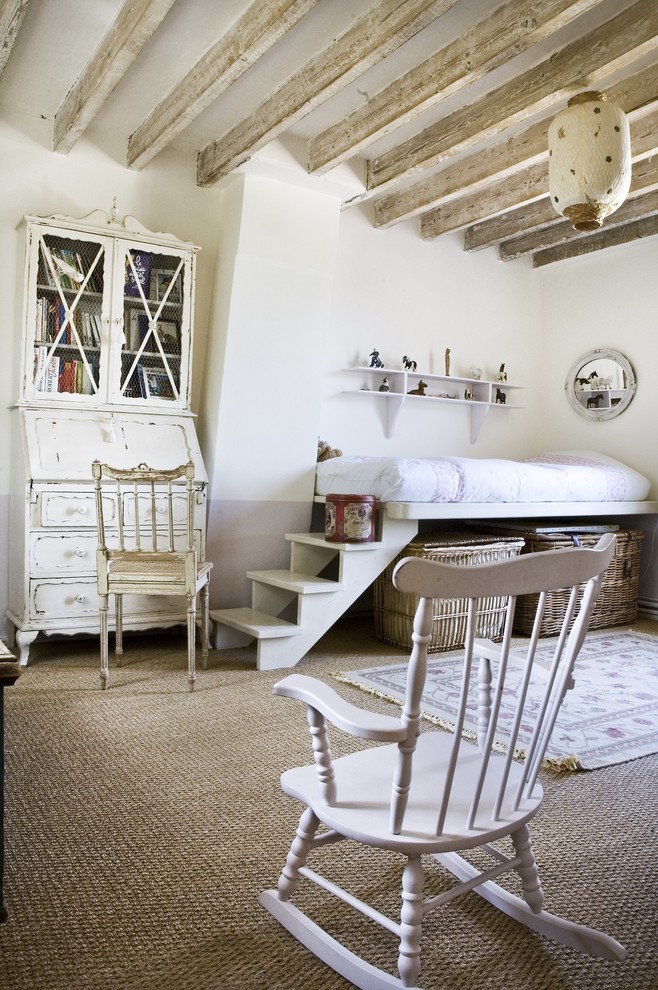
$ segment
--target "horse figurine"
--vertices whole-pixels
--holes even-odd
[[[405,354],[402,359],[404,368],[404,370],[410,370],[413,372],[415,372],[417,368],[417,362],[408,358]]]

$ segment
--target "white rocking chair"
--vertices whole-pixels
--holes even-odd
[[[188,684],[192,691],[196,678],[195,648],[197,597],[201,599],[201,648],[203,666],[207,663],[209,643],[209,581],[212,562],[199,561],[194,541],[195,464],[191,462],[170,470],[155,470],[144,464],[132,469],[118,469],[94,460],[92,465],[97,513],[98,544],[96,556],[100,619],[101,686],[106,689],[109,678],[108,633],[109,595],[115,595],[115,653],[119,662],[123,652],[123,595],[185,596],[187,607]],[[103,486],[103,478],[112,484]]]
[[[421,934],[424,915],[472,889],[520,923],[561,943],[606,959],[624,959],[627,950],[610,936],[543,911],[542,891],[527,824],[541,806],[543,794],[538,774],[560,705],[573,680],[573,669],[606,568],[614,553],[615,536],[605,535],[595,547],[548,551],[488,564],[464,567],[415,558],[401,560],[392,577],[397,589],[421,596],[415,618],[404,707],[400,718],[372,713],[345,701],[331,687],[309,676],[294,674],[275,684],[274,693],[306,703],[315,763],[286,771],[281,778],[283,791],[306,805],[276,890],[263,891],[259,902],[293,935],[333,969],[362,990],[417,987],[421,969]],[[469,610],[458,716],[454,732],[421,731],[420,710],[433,617],[433,599],[467,598]],[[305,865],[311,850],[346,839],[406,855],[399,924]],[[337,941],[290,901],[302,877],[313,882],[395,935],[399,941],[398,978],[370,964]],[[561,634],[556,638],[553,663],[543,666],[534,660],[547,591],[571,588]],[[475,639],[477,600],[493,595],[509,596],[502,644]],[[526,647],[510,649],[516,595],[538,593],[537,617]],[[425,899],[422,855],[441,864],[460,881],[443,894]],[[351,735],[386,744],[332,759],[326,721]],[[509,745],[504,753],[495,744],[503,690],[508,708],[510,690],[516,693]],[[477,745],[464,739],[462,731],[469,692],[476,691],[479,730]],[[478,848],[493,858],[493,868],[482,871],[458,853]],[[517,872],[522,896],[515,896],[493,881],[508,870]],[[515,753],[519,728],[534,723],[531,741],[522,757]],[[530,706],[528,686],[538,677],[542,701]],[[509,835],[515,852],[506,854],[493,844]]]

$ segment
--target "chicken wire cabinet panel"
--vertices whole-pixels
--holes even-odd
[[[22,665],[27,663],[30,644],[40,632],[65,634],[99,631],[95,560],[96,520],[91,467],[94,458],[118,468],[131,468],[143,463],[165,470],[192,460],[196,466],[195,534],[201,554],[206,552],[206,476],[190,407],[190,375],[193,333],[193,301],[196,248],[169,235],[151,233],[130,217],[121,221],[98,211],[81,222],[63,217],[26,217],[20,227],[26,243],[22,340],[17,401],[12,410],[13,441],[8,632],[14,633]],[[186,621],[180,598],[125,596],[124,628],[161,628]]]
[[[196,248],[166,235],[153,235],[133,221],[134,231],[126,231],[125,222],[109,221],[101,225],[97,224],[80,224],[60,218],[25,218],[24,227],[26,244],[25,343],[21,376],[21,398],[31,401],[133,404],[188,408],[189,398],[194,279]]]

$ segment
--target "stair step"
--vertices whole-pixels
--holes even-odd
[[[384,545],[380,542],[354,543],[335,542],[326,540],[324,533],[289,533],[284,535],[288,541],[293,542],[316,546],[321,546],[327,549],[332,550],[350,552],[379,549]]]
[[[227,609],[211,610],[209,616],[214,622],[221,623],[245,633],[257,639],[268,639],[298,635],[302,633],[302,627],[264,612],[246,607]]]
[[[277,570],[247,571],[247,578],[268,585],[288,590],[303,595],[341,591],[345,587],[342,583],[319,577],[315,575],[282,569]]]

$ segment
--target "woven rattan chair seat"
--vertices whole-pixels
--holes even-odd
[[[111,574],[115,578],[121,574],[147,574],[150,576],[163,576],[167,575],[179,577],[184,575],[184,562],[181,560],[158,560],[154,557],[152,561],[147,562],[129,559],[116,561],[110,568]]]

